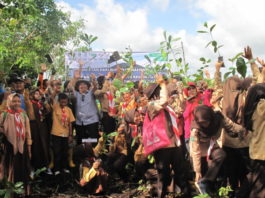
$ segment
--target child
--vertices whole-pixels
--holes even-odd
[[[41,97],[40,90],[38,89],[34,89],[30,94],[30,98],[26,97],[25,96],[25,101],[29,118],[30,120],[31,134],[33,142],[32,147],[32,165],[35,170],[45,167],[47,167],[49,163],[49,135],[48,128],[46,122],[46,116],[50,111],[50,105],[44,101],[43,101]]]
[[[121,178],[125,181],[127,181],[128,177],[125,167],[127,162],[127,153],[128,155],[127,145],[125,137],[125,125],[123,124],[121,124],[118,129],[118,134],[114,139],[114,143],[110,146],[109,150],[108,159],[106,163],[111,172],[117,172]]]
[[[52,133],[51,139],[53,147],[54,161],[54,169],[55,175],[61,174],[62,169],[65,173],[69,173],[69,170],[67,168],[68,160],[67,162],[68,156],[68,143],[72,143],[73,139],[72,134],[72,124],[75,120],[75,119],[71,110],[68,106],[67,108],[68,100],[68,98],[66,94],[62,93],[61,92],[58,96],[58,104],[54,104],[53,109],[53,121],[51,135]]]

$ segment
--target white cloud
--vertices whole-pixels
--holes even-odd
[[[128,46],[135,50],[140,51],[149,51],[155,50],[159,47],[157,45],[162,38],[162,34],[163,30],[160,28],[150,29],[147,18],[147,10],[143,9],[136,9],[133,11],[128,11],[123,8],[121,4],[116,3],[112,0],[96,0],[96,7],[93,9],[86,5],[80,5],[81,9],[77,9],[72,7],[68,4],[64,2],[60,2],[56,3],[65,11],[72,12],[72,19],[77,20],[81,18],[85,20],[85,31],[86,33],[95,35],[99,37],[97,41],[97,46],[99,50],[103,49],[110,50],[124,50]]]
[[[163,11],[166,11],[170,3],[170,0],[150,0],[150,3],[148,3],[154,6]]]
[[[147,16],[152,9],[145,7],[128,10],[114,0],[95,0],[95,7],[90,7],[86,5],[80,5],[79,9],[71,7],[70,5],[62,1],[56,4],[63,7],[63,10],[71,12],[74,20],[81,18],[85,18],[85,33],[92,34],[100,37],[96,42],[96,50],[106,49],[107,50],[123,50],[129,45],[135,51],[153,51],[159,49],[159,44],[163,39],[163,29],[159,27],[151,29]],[[253,47],[254,55],[264,57],[263,44],[265,40],[265,27],[263,24],[265,1],[255,0],[251,1],[251,3],[247,0],[185,0],[191,12],[196,16],[201,16],[204,12],[210,19],[208,24],[218,24],[213,32],[214,37],[217,41],[224,45],[220,50],[226,60],[232,57],[242,50],[244,46],[249,45]],[[203,56],[209,58],[215,61],[218,55],[214,54],[211,48],[203,48],[211,38],[209,36],[201,34],[190,34],[183,30],[176,30],[170,34],[181,37],[184,44],[186,59],[190,64],[192,68],[200,66],[199,58]],[[155,6],[160,6],[160,10],[165,10],[169,6],[170,0],[151,0],[147,2],[153,2]],[[202,24],[198,24],[197,30],[201,29]],[[210,71],[214,71],[214,66],[211,66]],[[229,61],[226,65],[229,66]]]

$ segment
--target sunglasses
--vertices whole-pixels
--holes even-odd
[[[82,95],[81,98],[82,102],[84,102],[85,96],[86,95]]]

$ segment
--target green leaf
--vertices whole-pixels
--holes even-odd
[[[118,132],[113,132],[109,134],[108,133],[107,137],[113,137],[118,135]]]
[[[214,47],[214,52],[216,53],[218,49],[217,47]]]
[[[123,82],[122,81],[118,79],[114,79],[113,81],[113,85],[118,89],[119,89],[123,86]]]
[[[23,186],[23,182],[18,182],[15,184],[15,188],[19,188],[19,187]]]
[[[198,31],[196,32],[198,33],[209,33],[206,31],[200,30]]]
[[[244,78],[246,77],[247,67],[245,61],[242,57],[239,57],[236,62],[237,70],[238,73]]]
[[[165,31],[163,32],[164,38],[166,41],[167,39],[167,32]]]
[[[124,87],[120,89],[121,94],[122,93],[126,93],[130,92],[130,89],[126,87]]]
[[[6,189],[1,189],[0,191],[0,195],[4,195],[6,193]]]
[[[44,166],[43,168],[39,169],[36,170],[34,174],[36,176],[37,176],[41,173],[47,170],[46,169]]]
[[[168,38],[168,41],[171,42],[172,40],[172,38],[171,34]]]
[[[175,38],[171,40],[173,41],[177,41],[181,39],[182,38],[177,37],[179,38]]]
[[[202,62],[205,62],[207,60],[203,57],[202,56],[199,60]]]
[[[210,31],[211,33],[214,28],[215,28],[216,24],[215,24],[210,27]]]
[[[204,27],[208,28],[208,23],[206,22],[204,22]]]
[[[126,85],[127,88],[130,89],[134,87],[134,83],[132,82],[127,82]]]
[[[144,56],[147,61],[151,64],[152,62],[150,58],[148,58],[150,57],[146,55]]]
[[[214,39],[212,42],[212,46],[215,47],[217,46],[217,43]]]
[[[212,42],[211,40],[210,43],[209,41],[205,47],[206,49]]]
[[[227,79],[228,77],[232,72],[228,72],[224,74],[224,79]]]

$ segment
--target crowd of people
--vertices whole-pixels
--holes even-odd
[[[109,177],[118,177],[125,182],[129,182],[131,174],[125,167],[129,163],[134,165],[135,176],[139,180],[150,180],[149,169],[157,170],[153,176],[157,177],[156,190],[153,196],[164,197],[169,193],[180,191],[183,197],[191,197],[192,181],[200,194],[213,194],[222,186],[231,186],[232,190],[230,197],[246,197],[261,198],[265,197],[265,113],[265,62],[259,59],[260,68],[254,61],[250,61],[252,76],[247,78],[233,76],[222,81],[220,70],[224,62],[215,62],[216,71],[213,78],[214,84],[211,88],[204,79],[197,82],[190,82],[183,84],[181,77],[155,75],[155,82],[145,86],[141,80],[134,83],[133,87],[122,92],[120,96],[116,95],[117,88],[113,82],[117,79],[121,82],[125,82],[128,73],[123,74],[119,68],[116,73],[110,72],[105,76],[99,76],[91,75],[89,81],[81,78],[83,64],[81,60],[79,70],[75,71],[72,79],[64,82],[53,76],[49,79],[44,79],[45,65],[41,66],[42,71],[38,77],[38,83],[34,86],[18,76],[11,78],[1,96],[0,135],[1,133],[0,179],[4,178],[14,183],[22,181],[24,185],[25,194],[30,195],[30,181],[36,170],[45,167],[45,174],[55,177],[65,174],[71,174],[74,168],[80,169],[79,184],[87,193],[96,194],[106,191]],[[249,60],[253,60],[252,50],[248,47],[244,49],[244,57]],[[154,163],[150,162],[150,157],[154,157]]]

